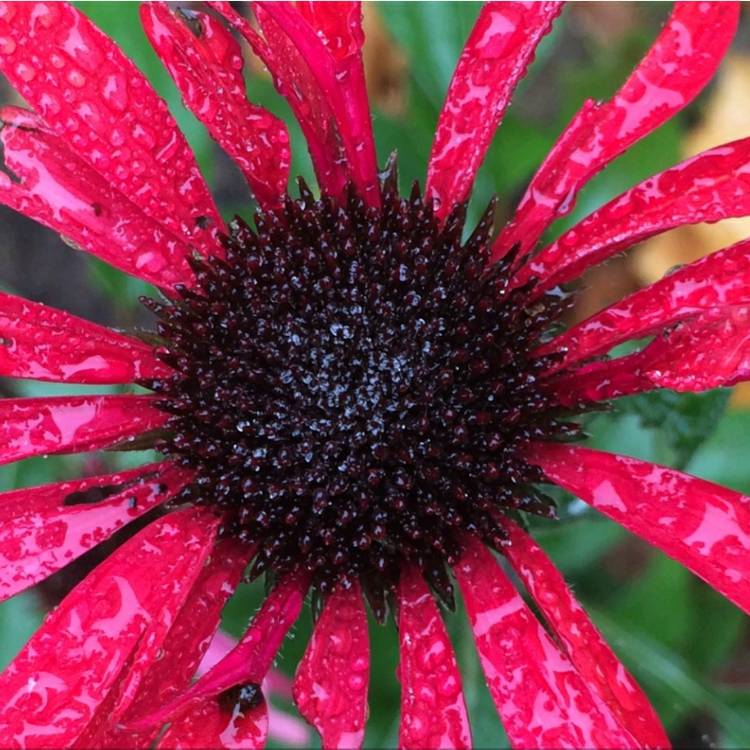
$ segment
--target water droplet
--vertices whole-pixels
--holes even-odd
[[[149,129],[138,123],[133,128],[133,138],[148,149],[152,149],[155,145],[156,141],[154,134]]]
[[[36,3],[33,9],[31,16],[32,24],[38,23],[45,28],[52,28],[58,21],[61,13],[54,3],[50,4],[46,3]]]
[[[361,691],[365,685],[366,681],[363,675],[359,674],[351,674],[348,680],[348,684],[351,690],[356,691]]]
[[[109,138],[111,145],[118,147],[123,145],[126,141],[126,137],[123,131],[119,128],[114,128],[111,132]]]
[[[88,101],[83,101],[77,106],[75,111],[84,123],[97,132],[101,132],[106,126],[101,116],[99,109],[95,103]]]
[[[71,69],[67,74],[66,78],[71,85],[77,88],[81,88],[85,86],[86,82],[86,78],[80,70],[76,69]]]
[[[106,103],[113,109],[119,112],[123,111],[127,108],[128,102],[128,97],[127,82],[124,76],[118,73],[114,73],[107,76],[102,87],[102,95]]]
[[[9,55],[13,54],[16,48],[16,43],[12,38],[8,37],[0,37],[0,53],[5,55]]]
[[[16,73],[23,81],[28,82],[32,81],[35,78],[36,72],[31,66],[25,63],[19,63],[16,68]]]
[[[40,98],[40,109],[42,115],[52,114],[56,114],[60,113],[61,105],[58,98],[50,92],[44,92]]]

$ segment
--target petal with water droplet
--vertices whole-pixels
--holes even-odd
[[[444,218],[456,204],[468,199],[477,172],[518,83],[524,76],[540,40],[548,31],[563,5],[557,2],[489,2],[483,6],[456,66],[438,122],[428,164],[426,196],[436,201],[436,214]]]
[[[700,259],[675,271],[657,282],[620,300],[563,333],[538,350],[539,355],[561,350],[565,356],[555,365],[555,369],[605,353],[614,346],[628,340],[657,332],[681,320],[698,316],[713,310],[750,302],[750,241],[746,240]]]
[[[527,453],[526,459],[539,466],[550,481],[566,489],[679,562],[700,577],[750,615],[750,498],[723,487],[669,468],[627,457],[575,446],[536,444]]]
[[[643,352],[643,364],[638,364],[654,387],[667,388],[683,392],[697,392],[714,388],[725,387],[750,379],[750,305],[739,305],[709,311],[694,319],[682,322],[673,329],[658,337]]]
[[[262,36],[226,2],[211,2],[211,6],[222,14],[245,38],[273,75],[275,86],[288,101],[305,136],[320,186],[327,193],[341,199],[347,181],[353,181],[370,204],[380,203],[376,161],[361,55],[362,36],[359,3],[340,3],[338,17],[326,10],[303,14],[290,3],[255,3],[255,9]],[[322,23],[320,31],[326,30],[335,37],[325,42],[310,23]],[[321,13],[325,16],[323,21],[316,20]]]
[[[71,498],[83,497],[86,490],[95,487],[106,489],[105,481],[123,480],[117,475],[79,482],[0,493],[0,601],[12,596],[54,573],[112,535],[117,530],[175,495],[190,479],[190,472],[164,463],[151,469],[139,470],[126,479],[125,486],[120,489],[112,483],[108,495],[103,501],[71,504]],[[49,497],[56,499],[54,506],[43,502]]]
[[[265,700],[261,697],[259,703],[249,708],[245,708],[239,703],[232,706],[223,704],[216,699],[208,699],[188,713],[174,720],[157,747],[161,750],[189,750],[205,750],[205,748],[225,748],[233,750],[259,750],[264,747],[268,736],[269,723],[268,708]]]
[[[315,61],[311,67],[327,99],[333,103],[346,147],[353,181],[359,188],[366,201],[372,204],[379,204],[379,188],[377,180],[377,162],[362,55],[362,50],[365,39],[362,24],[362,3],[358,0],[341,0],[332,3],[311,1],[296,3],[295,8],[305,20],[310,30],[304,32],[304,41],[296,42],[306,59]],[[285,24],[284,17],[288,18],[288,5],[281,15],[276,16],[280,24]],[[318,46],[319,42],[331,58],[324,62]],[[272,3],[272,11],[280,11],[278,4]],[[297,29],[289,37],[297,38]]]
[[[30,511],[41,512],[48,511],[60,505],[73,505],[83,502],[95,502],[98,498],[102,499],[123,486],[137,481],[145,474],[153,473],[166,466],[165,462],[145,465],[131,470],[67,481],[12,490],[0,493],[0,523],[4,523],[6,519]]]
[[[0,121],[4,125],[0,134],[4,148],[4,159],[14,178],[0,172],[0,201],[27,216],[57,231],[73,243],[130,274],[165,288],[173,287],[176,283],[193,284],[193,274],[186,261],[192,250],[126,199],[84,162],[47,128],[38,117],[27,111],[14,107],[5,107],[0,110]]]
[[[129,731],[139,732],[163,725],[174,718],[235,687],[249,684],[260,686],[271,665],[286,634],[299,615],[309,584],[308,576],[300,574],[289,576],[278,583],[268,596],[249,628],[237,646],[194,684],[158,709],[130,722],[125,728]]]
[[[670,742],[654,710],[644,693],[619,660],[573,595],[556,567],[534,540],[517,525],[507,518],[500,521],[508,536],[508,545],[502,551],[542,612],[553,633],[562,644],[568,657],[591,689],[596,691],[625,728],[646,748],[669,748]]]
[[[554,146],[531,181],[513,219],[499,236],[493,247],[493,257],[499,257],[519,243],[522,253],[529,251],[552,221],[568,213],[573,207],[577,193],[587,181],[633,144],[664,123],[693,100],[714,74],[736,31],[740,4],[733,2],[678,2],[653,46],[613,98],[602,104],[587,100]]]
[[[683,392],[698,392],[720,387],[726,387],[750,379],[750,305],[737,305],[712,309],[694,318],[683,321],[658,336],[642,350],[626,356],[589,364],[551,379],[550,387],[561,403],[571,406],[581,403],[613,399],[658,388],[668,388]]]
[[[514,277],[514,286],[523,286],[533,277],[538,280],[534,290],[535,294],[576,278],[586,269],[641,241],[672,228],[687,224],[716,221],[750,214],[750,137],[710,149],[658,174],[652,176],[595,211],[531,259]]]
[[[139,656],[158,650],[171,621],[200,572],[211,547],[217,524],[201,512],[189,510],[170,514],[154,522],[128,541],[88,575],[47,618],[29,642],[0,677],[0,695],[4,708],[0,722],[0,744],[4,747],[72,747],[90,722],[127,686],[129,669]]]
[[[359,585],[355,583],[349,590],[339,589],[330,594],[296,673],[293,688],[294,699],[300,714],[319,731],[323,748],[358,748],[362,746],[367,712],[367,697],[370,657],[366,614]]]
[[[109,185],[182,242],[191,244],[208,254],[223,253],[215,235],[223,224],[189,147],[167,107],[135,65],[122,53],[118,46],[87,19],[85,15],[67,3],[24,3],[17,6],[12,18],[0,17],[0,35],[13,41],[15,45],[11,53],[0,51],[0,69],[24,98],[64,142]],[[19,71],[19,65],[33,67],[38,59],[45,60],[44,73],[30,78]],[[54,22],[47,26],[38,19],[54,16]]]
[[[84,452],[108,447],[163,425],[169,416],[154,406],[154,397],[129,395],[88,396],[8,399],[0,399],[0,464],[43,454]]]
[[[467,537],[462,557],[454,568],[471,624],[477,649],[489,689],[513,747],[639,747],[634,738],[620,726],[615,716],[589,689],[568,658],[560,650],[531,612],[487,549],[475,539]]]
[[[218,627],[224,605],[235,589],[251,555],[251,548],[225,536],[217,541],[168,631],[156,660],[144,661],[134,664],[133,669],[142,669],[142,676],[137,683],[131,682],[132,690],[120,697],[118,702],[100,722],[91,722],[81,742],[81,746],[116,749],[124,747],[151,747],[160,727],[138,734],[119,729],[119,725],[127,723],[130,719],[168,701],[188,686]],[[214,747],[211,742],[204,747]]]
[[[399,730],[399,746],[408,750],[420,750],[424,748],[471,748],[471,733],[462,688],[461,678],[456,658],[442,619],[432,595],[418,570],[410,566],[401,571],[398,590],[399,672],[401,687],[401,720]]]
[[[50,307],[18,297],[0,292],[0,375],[61,382],[108,384],[130,383],[136,380],[164,377],[170,374],[170,369],[156,358],[153,348],[140,341]]]
[[[288,133],[285,124],[267,110],[248,101],[242,69],[242,51],[230,33],[214,17],[192,10],[188,20],[161,4],[150,3],[141,6],[140,12],[145,32],[179,89],[186,105],[207,128],[211,135],[237,163],[261,208],[278,207],[286,193],[291,156]]]
[[[548,391],[554,395],[561,405],[574,408],[584,404],[619,398],[636,393],[652,390],[657,387],[647,376],[642,365],[643,355],[640,351],[628,356],[588,364],[576,369],[571,369],[549,379],[545,384]]]

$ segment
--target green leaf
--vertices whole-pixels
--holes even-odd
[[[740,492],[750,493],[750,473],[747,460],[748,444],[748,435],[750,435],[750,411],[741,410],[727,412],[713,433],[697,452],[690,466],[692,472],[709,480],[731,487]]]
[[[478,14],[481,4],[476,2],[389,2],[379,4],[378,8],[388,28],[407,55],[413,83],[427,99],[437,116],[458,58]]]
[[[0,670],[4,669],[40,625],[42,621],[42,615],[35,596],[32,592],[26,592],[0,604]]]
[[[618,401],[615,408],[621,414],[632,414],[638,417],[643,427],[653,432],[657,443],[657,449],[667,452],[669,464],[677,468],[685,468],[697,450],[716,428],[726,409],[730,392],[724,388],[702,393],[679,393],[669,390],[661,390],[630,397]]]
[[[567,575],[584,572],[592,566],[615,545],[627,537],[627,532],[619,525],[593,513],[585,517],[573,518],[568,523],[550,522],[536,522],[533,527],[533,535],[544,548],[556,565]]]

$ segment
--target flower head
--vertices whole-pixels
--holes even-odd
[[[297,706],[328,747],[359,747],[364,737],[370,652],[365,606],[384,621],[391,605],[399,628],[402,695],[400,744],[407,748],[468,747],[472,742],[457,663],[438,605],[452,606],[457,582],[493,699],[514,747],[661,747],[669,743],[653,709],[521,522],[530,513],[554,518],[556,508],[539,484],[558,484],[684,564],[745,611],[750,613],[750,499],[672,469],[582,447],[578,415],[620,396],[664,387],[696,392],[748,378],[748,243],[741,243],[693,263],[559,334],[559,322],[572,292],[560,290],[590,266],[672,226],[750,214],[750,139],[720,146],[650,178],[588,216],[549,245],[537,247],[549,224],[570,211],[579,190],[599,170],[690,102],[709,80],[735,32],[735,3],[678,3],[650,52],[609,102],[585,102],[533,177],[512,221],[496,233],[493,204],[470,232],[464,218],[474,178],[517,84],[561,8],[557,3],[489,3],[482,8],[456,68],[437,126],[424,189],[399,195],[395,158],[379,173],[364,81],[359,3],[254,3],[255,27],[225,2],[213,2],[205,12],[144,4],[142,25],[189,107],[241,169],[259,207],[253,223],[223,221],[177,126],[142,74],[83,14],[66,4],[6,3],[0,11],[0,68],[32,108],[3,107],[1,201],[61,233],[68,242],[157,287],[163,296],[142,301],[159,319],[152,337],[135,338],[7,294],[0,295],[0,375],[70,383],[139,385],[149,394],[0,400],[0,461],[135,445],[157,448],[164,458],[134,470],[3,493],[0,592],[8,598],[48,576],[138,517],[147,522],[66,597],[1,677],[3,746],[149,747],[168,723],[160,747],[261,747],[269,724],[261,685],[311,590],[321,610],[292,688]],[[268,68],[306,136],[320,192],[300,182],[296,196],[287,195],[291,144],[283,122],[246,98],[241,49],[232,33],[239,34]],[[191,685],[191,680],[242,575],[268,575],[271,591],[240,642]],[[648,336],[651,342],[627,356],[606,357],[614,345]],[[532,611],[505,570],[510,568],[537,607]]]

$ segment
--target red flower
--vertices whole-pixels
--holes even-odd
[[[0,177],[0,200],[62,234],[69,242],[162,289],[166,300],[147,304],[161,317],[157,347],[6,293],[0,296],[0,375],[73,383],[147,385],[155,395],[6,399],[0,403],[0,461],[107,448],[138,437],[162,449],[165,460],[130,471],[0,494],[0,589],[5,599],[42,580],[140,515],[151,521],[69,593],[0,678],[1,746],[148,747],[168,721],[160,747],[261,747],[267,732],[267,709],[259,688],[311,585],[325,595],[323,610],[294,681],[295,702],[329,748],[362,745],[370,657],[363,591],[381,618],[389,592],[397,600],[402,692],[400,744],[408,748],[471,745],[458,667],[434,595],[451,602],[450,567],[466,606],[491,694],[514,747],[663,747],[669,742],[645,696],[594,627],[542,550],[514,519],[519,512],[551,513],[537,482],[557,483],[679,561],[750,613],[750,498],[667,468],[566,443],[578,436],[571,416],[605,399],[661,387],[697,391],[744,380],[750,371],[750,245],[741,242],[682,269],[551,339],[545,335],[562,304],[555,287],[636,242],[675,226],[750,214],[750,138],[712,149],[634,187],[538,251],[537,242],[551,222],[570,211],[580,188],[598,171],[689,103],[711,78],[734,33],[739,9],[735,3],[679,3],[651,50],[611,101],[584,103],[533,178],[513,220],[491,241],[491,214],[462,245],[463,203],[516,85],[559,10],[557,3],[490,3],[483,7],[451,81],[427,168],[426,197],[398,198],[393,165],[379,178],[360,53],[363,40],[358,3],[256,3],[257,32],[225,2],[214,2],[212,15],[154,4],[142,7],[143,26],[190,108],[241,169],[261,209],[254,231],[237,221],[227,228],[168,109],[129,60],[76,9],[59,3],[4,3],[0,12],[0,67],[34,111],[5,106],[1,114],[6,171]],[[284,123],[246,99],[240,49],[227,27],[241,34],[270,71],[303,128],[324,198],[286,198],[290,143]],[[226,603],[250,563],[252,575],[275,573],[275,585],[241,642],[193,685],[189,685]],[[648,335],[653,342],[627,357],[601,359],[616,344]],[[536,603],[538,618],[487,547],[496,547]]]

